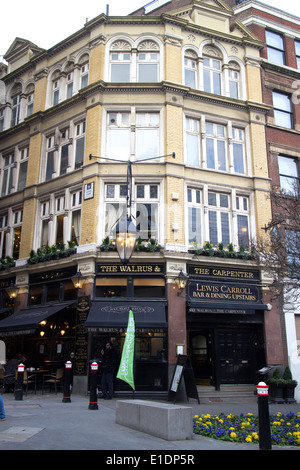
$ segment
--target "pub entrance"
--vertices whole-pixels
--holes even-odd
[[[253,384],[255,380],[255,367],[256,363],[255,356],[255,349],[254,333],[252,329],[233,329],[217,329],[215,333],[217,349],[216,354],[216,375],[218,376],[220,384]]]
[[[195,378],[196,384],[199,385],[210,385],[212,381],[212,331],[205,329],[201,330],[195,331],[189,331],[189,349],[191,357],[191,361]]]
[[[197,385],[214,385],[218,390],[221,385],[230,384],[254,384],[257,379],[256,375],[256,371],[264,365],[264,357],[263,334],[261,325],[238,326],[232,325],[217,325],[213,327],[190,329],[188,333],[189,345],[189,350],[195,378]]]

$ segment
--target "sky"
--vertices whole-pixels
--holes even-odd
[[[117,0],[53,0],[42,2],[39,0],[8,0],[1,2],[0,13],[0,61],[11,45],[16,37],[20,37],[29,40],[41,48],[48,49],[82,28],[87,20],[89,21],[102,13],[106,13],[106,5],[109,5],[109,16],[126,15],[132,12],[150,2],[150,0],[128,0],[124,2]],[[264,0],[263,3],[265,3],[300,17],[300,5],[299,0]]]

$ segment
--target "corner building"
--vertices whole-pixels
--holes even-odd
[[[124,341],[129,307],[134,311],[136,325],[136,393],[166,395],[178,353],[190,354],[197,385],[212,385],[218,389],[224,384],[256,383],[258,369],[267,364],[282,363],[282,344],[278,311],[271,307],[259,264],[251,255],[251,243],[271,216],[268,194],[270,185],[265,142],[265,123],[269,106],[263,103],[260,82],[260,51],[264,44],[234,17],[232,9],[221,1],[155,1],[124,17],[112,17],[102,14],[85,24],[83,28],[50,49],[44,51],[27,40],[16,38],[4,57],[8,64],[1,64],[1,79],[5,86],[5,100],[0,109],[1,196],[0,203],[1,257],[7,257],[0,273],[2,296],[0,338],[5,342],[8,357],[23,351],[33,365],[56,369],[73,354],[74,390],[87,390],[90,360],[98,359],[103,343],[109,338],[120,355]],[[138,231],[138,243],[129,264],[122,264],[115,248],[115,225],[127,201],[127,161],[131,163],[131,208]],[[86,279],[84,286],[76,292],[71,279],[79,270]],[[186,289],[177,288],[176,279],[181,271],[189,276]],[[11,282],[19,288],[13,307],[6,290]],[[115,391],[122,394],[130,389],[116,378]],[[272,356],[275,343],[280,357]],[[275,322],[280,329],[269,328]]]

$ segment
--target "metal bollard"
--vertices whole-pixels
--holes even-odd
[[[272,450],[271,439],[270,424],[268,396],[268,386],[264,382],[260,382],[257,386],[258,403],[259,425],[259,446],[260,450]]]
[[[72,363],[71,361],[67,361],[65,364],[64,377],[64,393],[62,402],[66,403],[70,403],[71,401],[71,397],[72,377]]]
[[[90,398],[89,409],[94,410],[98,410],[97,398],[98,372],[98,363],[94,361],[91,365],[90,378]]]
[[[23,400],[23,387],[24,373],[25,367],[22,363],[18,365],[18,371],[17,376],[14,393],[15,395],[15,400]]]

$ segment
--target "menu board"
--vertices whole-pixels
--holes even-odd
[[[88,342],[87,333],[85,327],[85,323],[90,307],[90,301],[88,296],[83,296],[78,298],[77,311],[76,333],[75,344],[74,369],[74,375],[87,375],[87,362],[88,346]]]
[[[169,391],[168,396],[169,401],[173,400],[175,403],[178,390],[182,377],[184,378],[184,381],[187,398],[194,398],[198,400],[198,403],[200,403],[196,384],[192,367],[190,357],[186,355],[178,355],[177,361],[174,372],[171,382]]]

